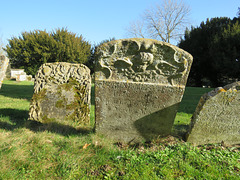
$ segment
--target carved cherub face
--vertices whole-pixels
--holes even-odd
[[[140,52],[139,55],[136,56],[136,63],[139,71],[141,72],[145,72],[148,66],[153,63],[153,54],[152,54],[148,52]]]

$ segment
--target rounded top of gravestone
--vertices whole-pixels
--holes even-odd
[[[35,93],[37,93],[43,89],[46,83],[51,84],[51,83],[55,84],[62,83],[66,83],[71,79],[81,82],[83,80],[89,80],[89,82],[91,82],[90,69],[86,66],[82,64],[77,64],[65,62],[56,62],[52,63],[46,63],[42,65],[41,66],[35,76],[35,84],[42,84],[40,85],[36,85],[34,88]]]
[[[150,48],[153,44],[158,44],[164,46],[168,46],[174,49],[177,49],[178,51],[182,51],[189,55],[191,57],[193,57],[189,53],[178,47],[169,43],[161,41],[155,39],[139,38],[127,38],[129,39],[124,39],[114,40],[104,43],[99,46],[99,48],[106,46],[118,44],[120,46],[125,46],[129,43],[134,46],[135,44],[135,47],[142,48],[141,50],[146,50]]]
[[[162,42],[157,40],[140,38],[133,38],[129,39],[123,39],[111,41],[103,44],[98,47],[95,54],[97,59],[96,64],[96,80],[111,80],[131,82],[140,82],[155,83],[174,86],[185,86],[192,62],[193,58],[190,54],[183,50],[175,46],[168,43]]]

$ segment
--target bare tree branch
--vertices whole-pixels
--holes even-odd
[[[183,35],[187,25],[188,25],[188,17],[190,12],[190,8],[186,5],[184,4],[182,0],[162,0],[162,3],[155,6],[151,8],[146,10],[144,13],[142,22],[145,22],[138,26],[136,21],[135,26],[131,25],[129,29],[128,28],[128,32],[132,32],[132,34],[136,34],[136,32],[138,32],[138,36],[145,37],[150,37],[152,38],[161,40],[165,42],[170,42],[171,39],[178,39]]]
[[[131,22],[129,27],[127,28],[128,36],[132,37],[145,38],[145,37],[144,33],[145,34],[144,30],[145,32],[144,22],[139,20],[140,21]]]

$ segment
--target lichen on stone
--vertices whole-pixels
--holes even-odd
[[[96,56],[98,60],[96,63],[96,68],[95,72],[98,79],[129,81],[132,82],[143,82],[158,83],[174,85],[185,85],[188,74],[191,66],[192,60],[192,56],[186,52],[178,48],[167,43],[162,42],[154,40],[137,38],[130,39],[125,39],[113,41],[105,43],[98,47],[96,51]]]
[[[62,63],[47,63],[42,65],[36,75],[35,79],[34,94],[32,100],[31,107],[30,105],[29,119],[35,120],[39,121],[43,123],[50,122],[54,121],[58,123],[63,123],[67,125],[78,125],[89,124],[90,120],[90,99],[91,81],[90,70],[85,66],[80,64]]]
[[[155,40],[138,38],[116,40],[105,43],[98,47],[96,51],[95,88],[95,101],[96,133],[106,135],[115,141],[134,142],[148,141],[160,136],[165,136],[170,134],[178,106],[182,98],[190,69],[192,61],[192,56],[188,53],[173,45]]]
[[[240,104],[240,94],[238,90],[240,85],[240,82],[236,82],[231,84],[230,84],[223,87],[219,87],[215,89],[208,93],[204,94],[201,98],[195,111],[192,118],[188,134],[187,135],[187,141],[192,143],[196,145],[214,143],[221,143],[223,140],[225,144],[233,145],[240,142],[239,130],[240,124],[239,118]]]

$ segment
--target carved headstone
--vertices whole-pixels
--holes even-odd
[[[182,98],[184,91],[192,60],[192,56],[186,52],[173,45],[155,40],[145,39],[139,39],[127,39],[112,41],[101,45],[96,52],[97,62],[96,60],[95,80],[96,132],[100,134],[104,134],[112,138],[116,141],[135,142],[152,139],[160,135],[164,136],[169,135],[176,115],[178,106]]]
[[[6,71],[9,63],[9,60],[6,56],[2,55],[0,57],[0,88],[1,90],[2,83],[5,76]]]
[[[240,82],[236,82],[223,87],[217,88],[210,92],[203,95],[200,100],[191,121],[190,130],[187,137],[187,141],[196,145],[208,144],[215,143],[222,143],[232,145],[236,144],[240,144]]]
[[[81,125],[90,123],[90,100],[91,82],[90,71],[85,65],[79,64],[75,64],[60,62],[58,63],[47,63],[42,65],[36,75],[35,80],[34,93],[30,107],[29,119],[37,121],[44,123],[59,123],[65,125],[69,125],[75,127]]]

